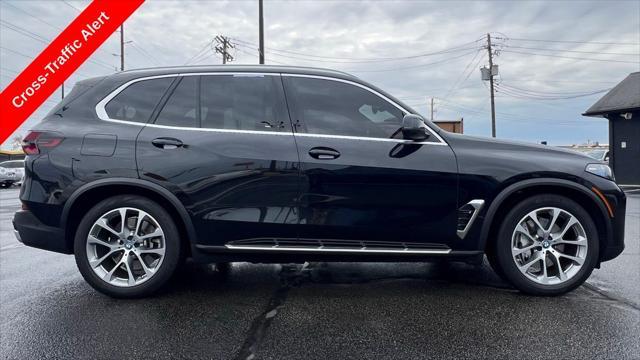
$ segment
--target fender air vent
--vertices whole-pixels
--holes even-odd
[[[484,204],[484,200],[475,199],[469,202],[460,208],[458,210],[457,231],[457,235],[462,239],[465,237],[483,206]]]

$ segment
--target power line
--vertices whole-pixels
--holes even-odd
[[[7,51],[26,58],[33,59],[33,56],[29,55],[23,53],[0,45],[0,49]],[[74,72],[83,76],[90,77],[90,76],[78,71]]]
[[[120,70],[123,71],[124,69],[124,47],[125,43],[124,38],[124,24],[121,24],[120,27],[121,36],[120,37],[120,53],[121,63]],[[148,58],[152,60],[156,65],[160,65],[151,54],[142,47],[142,45],[137,45],[136,50],[144,55],[148,56]],[[83,10],[71,4],[65,0],[60,0],[68,6],[74,9],[79,12]],[[133,42],[131,42],[131,43],[133,47]],[[128,43],[130,42],[125,42]]]
[[[602,93],[611,90],[609,89],[604,89],[585,93],[563,96],[544,95],[538,94],[530,93],[499,84],[496,84],[496,86],[500,92],[509,96],[522,99],[535,100],[564,100],[590,96]]]
[[[533,47],[526,47],[507,45],[503,45],[507,48],[531,50],[553,51],[564,52],[578,53],[587,54],[597,54],[608,55],[631,56],[639,56],[640,53],[616,53],[596,51],[582,51],[578,50],[558,49],[541,48]]]
[[[0,67],[0,70],[2,70],[12,73],[16,75],[19,75],[19,72],[14,70],[3,67]]]
[[[474,62],[478,56],[482,52],[479,49],[474,56],[464,69],[463,71],[445,94],[444,98],[448,98],[454,94],[459,90],[458,87],[464,83],[469,77],[475,67],[476,66],[472,67],[471,66]],[[479,59],[477,65],[481,62],[484,57],[484,53]],[[471,71],[469,71],[470,66],[471,67]],[[467,74],[467,70],[469,73]]]
[[[551,96],[570,95],[583,94],[592,92],[597,91],[607,91],[611,88],[604,89],[600,89],[588,91],[571,91],[559,92],[541,91],[529,89],[518,87],[502,82],[500,84],[501,86],[524,92],[535,94],[547,95]]]
[[[240,52],[246,54],[259,58],[259,55],[243,50],[242,48],[236,47],[235,50]],[[273,60],[274,59],[269,59],[268,62],[271,62],[282,65],[290,65],[285,63]]]
[[[11,30],[18,32],[42,43],[49,44],[51,41],[42,36],[17,25],[10,23],[5,20],[1,20],[12,27]],[[46,21],[41,18],[30,13],[25,10],[18,7],[8,2],[4,2],[3,5],[8,5],[16,10],[29,16],[49,26],[57,31],[61,31],[63,29]],[[92,59],[90,61],[102,63],[104,66],[108,66],[111,70],[112,65],[101,61]],[[98,49],[98,51],[104,51],[104,49]]]
[[[0,25],[5,27],[18,33],[35,40],[41,43],[49,45],[50,41],[43,37],[38,34],[32,32],[19,26],[15,25],[4,20],[0,20]],[[88,62],[91,62],[97,65],[100,65],[109,69],[113,69],[112,65],[95,59],[89,59]],[[34,58],[32,56],[22,54],[22,55],[30,58]]]
[[[214,40],[213,39],[209,41],[196,53],[196,54],[184,63],[184,65],[188,65],[190,63],[195,61],[195,59],[201,56],[209,49],[212,44]]]
[[[531,82],[554,83],[582,83],[580,84],[590,83],[611,84],[615,84],[619,83],[619,80],[605,81],[581,80],[565,80],[567,79],[559,80],[554,79],[548,80],[550,79],[530,78],[516,78],[514,79],[509,79],[509,82]]]
[[[437,61],[429,63],[410,66],[404,67],[399,67],[387,69],[369,70],[348,70],[346,71],[357,73],[368,73],[383,72],[398,71],[407,70],[430,66],[440,64],[464,57],[468,55],[472,54],[476,52],[476,50],[469,52],[460,55],[447,58]]]
[[[49,42],[47,39],[37,34],[19,26],[11,23],[7,21],[3,20],[0,19],[0,25],[1,25],[9,29],[28,37],[38,41],[42,43],[48,44]]]
[[[574,57],[558,55],[546,54],[535,53],[518,51],[508,50],[501,50],[502,52],[522,54],[527,55],[542,56],[568,59],[588,61],[609,62],[625,63],[636,64],[640,63],[640,61],[630,61],[606,59],[600,59],[588,58]]]
[[[305,53],[268,47],[265,51],[273,54],[275,51],[275,55],[286,56],[278,53],[292,54],[312,59],[314,61],[320,61],[316,59],[339,60],[350,60],[348,61],[323,61],[325,62],[342,63],[377,62],[394,61],[412,59],[443,54],[451,52],[468,50],[471,49],[477,49],[477,47],[468,47],[481,40],[481,39],[473,41],[434,52],[417,54],[413,55],[397,57],[375,58],[359,58],[343,57],[325,56]],[[242,40],[234,38],[233,40],[237,43],[258,50],[255,44]]]
[[[78,11],[79,12],[83,11],[79,8],[73,5],[67,1],[65,0],[59,0],[61,1],[68,6]]]
[[[627,45],[632,46],[636,46],[640,45],[640,42],[634,43],[636,42],[606,42],[588,41],[566,40],[557,40],[535,39],[520,38],[502,37],[496,37],[496,39],[521,41],[538,42],[562,43],[590,44],[605,45],[621,45],[625,46]]]
[[[579,123],[573,123],[565,120],[553,119],[546,119],[542,117],[528,117],[515,114],[496,112],[508,120],[512,120],[516,121],[525,122],[546,123],[550,125],[571,126],[579,125]],[[483,116],[489,115],[489,111],[487,110],[473,108],[469,108],[459,105],[448,103],[439,105],[442,107],[459,112],[475,115],[485,115]]]
[[[3,2],[3,5],[7,5],[22,13],[23,13],[39,21],[40,22],[45,24],[59,31],[59,27],[48,22],[44,20],[39,17],[32,14],[25,10],[18,7],[14,5],[9,2]]]
[[[131,42],[130,45],[137,51],[142,55],[155,64],[155,65],[160,66],[160,63],[151,55],[145,50],[144,49],[139,47],[135,42]]]

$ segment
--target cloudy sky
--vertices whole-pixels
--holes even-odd
[[[609,141],[606,120],[587,118],[580,115],[610,88],[632,72],[640,70],[640,1],[369,1],[265,1],[265,27],[266,63],[334,68],[352,73],[392,93],[429,117],[428,99],[435,98],[435,120],[464,118],[465,134],[490,136],[490,108],[488,84],[480,79],[480,67],[487,65],[486,34],[491,34],[497,52],[494,62],[500,66],[496,102],[498,137],[536,142],[545,140],[554,145]],[[126,69],[160,66],[192,64],[218,64],[222,59],[211,50],[211,41],[217,35],[229,36],[235,44],[233,64],[257,64],[258,20],[257,1],[148,1],[125,23]],[[0,0],[0,88],[5,88],[27,65],[89,2],[68,0],[28,1]],[[119,65],[119,34],[114,34],[66,83],[67,92],[80,79],[113,73]],[[59,89],[14,135],[22,135],[56,104],[60,97]]]

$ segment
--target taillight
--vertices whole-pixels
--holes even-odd
[[[24,139],[22,143],[22,148],[25,154],[30,155],[34,155],[39,154],[41,150],[54,148],[60,144],[65,138],[60,134],[55,132],[41,131],[30,131]]]

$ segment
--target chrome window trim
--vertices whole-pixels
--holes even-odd
[[[397,249],[370,249],[362,248],[358,249],[350,248],[324,248],[320,247],[310,248],[297,247],[275,246],[260,246],[250,245],[246,246],[240,245],[227,245],[224,246],[230,250],[249,250],[272,251],[284,251],[307,252],[328,252],[351,253],[380,253],[403,254],[449,254],[452,249],[425,249],[421,250]]]
[[[226,133],[234,133],[264,135],[295,136],[323,138],[345,139],[350,140],[407,143],[425,145],[434,145],[449,146],[433,129],[427,125],[427,130],[440,141],[436,142],[423,141],[419,142],[405,139],[394,139],[340,135],[335,135],[304,133],[282,132],[270,131],[248,130],[217,129],[209,128],[182,127],[142,123],[110,118],[106,112],[105,107],[112,99],[129,86],[137,82],[162,78],[188,76],[217,76],[221,75],[244,76],[285,76],[315,78],[346,83],[354,85],[364,89],[380,97],[405,113],[411,113],[390,99],[376,91],[356,82],[332,77],[301,74],[277,73],[243,72],[198,72],[196,73],[176,73],[143,77],[130,80],[118,87],[96,104],[95,111],[98,118],[103,121],[144,127],[145,126],[156,128],[211,132]]]

